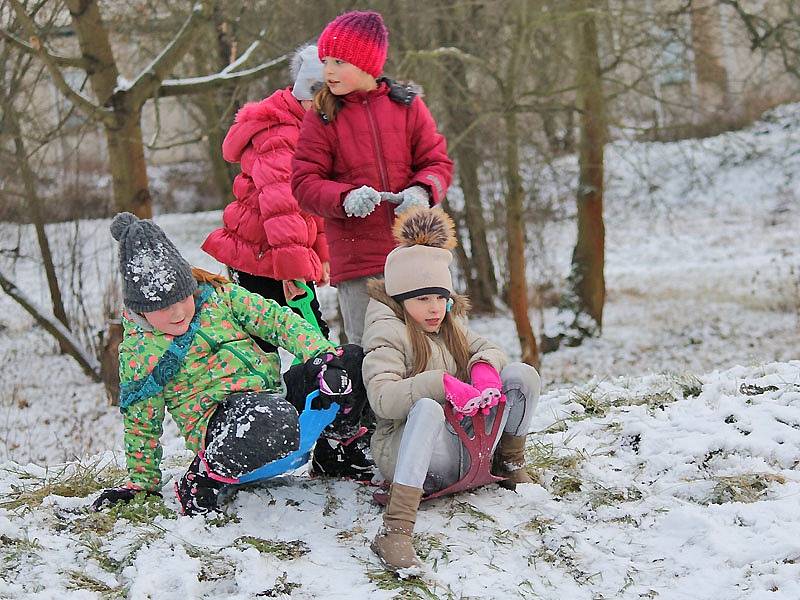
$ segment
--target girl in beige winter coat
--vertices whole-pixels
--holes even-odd
[[[462,319],[469,307],[467,299],[454,293],[449,267],[455,242],[454,227],[450,218],[441,209],[412,209],[397,219],[393,232],[400,245],[387,256],[383,280],[371,280],[363,341],[365,353],[363,373],[369,401],[378,419],[371,443],[374,461],[391,486],[383,524],[371,546],[387,567],[397,570],[420,566],[410,541],[421,496],[441,490],[461,479],[469,467],[469,456],[444,414],[443,404],[450,402],[457,413],[470,417],[481,409],[493,423],[499,402],[507,402],[508,410],[502,411],[501,434],[495,445],[496,449],[493,473],[516,483],[532,483],[524,465],[524,444],[539,395],[540,379],[534,367],[520,363],[511,363],[500,348],[468,329]],[[470,428],[470,418],[461,423]]]

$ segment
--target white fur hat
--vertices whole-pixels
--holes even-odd
[[[292,91],[293,96],[299,100],[310,100],[314,97],[311,89],[314,84],[323,80],[323,66],[318,56],[317,46],[313,45],[307,45],[297,49],[292,59],[290,67],[291,73],[294,80],[294,84]]]

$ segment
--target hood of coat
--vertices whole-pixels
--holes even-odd
[[[296,123],[298,127],[304,116],[305,111],[300,103],[291,93],[291,86],[277,91],[268,97],[260,101],[245,104],[237,113],[234,122],[224,140],[222,146],[224,159],[229,162],[240,162],[242,153],[255,135],[267,128],[279,124]]]
[[[369,296],[377,302],[370,302],[368,306],[365,321],[366,327],[372,323],[387,318],[399,319],[404,322],[404,314],[401,304],[397,302],[389,296],[385,289],[385,284],[383,279],[373,279],[367,282],[367,288]],[[468,296],[457,294],[452,294],[453,304],[450,314],[454,317],[463,318],[467,316],[471,307]]]

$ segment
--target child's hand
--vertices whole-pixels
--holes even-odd
[[[303,366],[305,385],[306,390],[319,389],[320,393],[312,402],[312,408],[316,410],[329,408],[332,402],[338,402],[347,413],[352,389],[352,385],[341,356],[341,348],[333,352],[325,352],[307,361]]]
[[[135,487],[123,486],[104,490],[96,500],[92,504],[92,510],[99,511],[106,507],[109,507],[119,502],[127,503],[134,499],[136,494],[143,493],[150,495],[162,496],[159,492],[146,491]]]
[[[501,390],[497,388],[486,388],[481,393],[481,409],[484,414],[489,414],[491,408],[502,402],[506,402],[506,396],[502,394]]]
[[[373,212],[382,199],[381,194],[371,187],[365,185],[361,187],[350,191],[345,197],[343,204],[343,208],[347,216],[364,218]]]
[[[502,382],[499,374],[493,366],[486,362],[481,361],[476,363],[471,369],[470,373],[472,385],[481,392],[483,400],[481,406],[483,409],[484,414],[488,414],[490,408],[496,405],[500,402],[505,402],[506,398],[502,393]]]
[[[446,372],[443,377],[443,383],[445,390],[446,397],[460,417],[464,415],[469,416],[475,415],[482,405],[483,399],[481,393],[474,387],[461,381]]]
[[[430,206],[430,198],[428,192],[421,186],[412,186],[397,193],[383,193],[383,198],[400,204],[394,208],[395,215],[399,215],[412,208],[419,207],[424,207],[426,208]]]

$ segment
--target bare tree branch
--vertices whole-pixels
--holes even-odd
[[[54,63],[61,67],[68,67],[86,70],[89,65],[89,61],[81,57],[71,57],[58,54],[44,50],[51,58]],[[8,41],[13,46],[28,53],[34,54],[38,54],[37,49],[33,46],[20,39],[5,29],[0,29],[0,35]]]
[[[163,81],[176,65],[184,56],[199,32],[202,19],[206,17],[208,10],[207,1],[194,6],[189,16],[173,39],[149,65],[144,68],[127,90],[131,97],[132,106],[140,106],[157,92],[161,86]]]
[[[269,72],[280,68],[289,60],[289,53],[252,68],[232,73],[224,71],[211,75],[198,77],[168,80],[163,82],[157,93],[158,97],[180,96],[218,89],[228,85],[245,83],[259,78]]]
[[[55,338],[66,352],[76,360],[84,372],[95,382],[101,383],[100,367],[96,359],[85,352],[80,343],[68,329],[60,322],[46,314],[31,301],[15,284],[0,273],[0,287],[35,319],[37,323]]]
[[[31,45],[35,52],[45,64],[55,84],[64,96],[89,116],[108,125],[114,125],[114,114],[109,110],[98,106],[90,100],[70,87],[52,56],[44,47],[38,34],[33,20],[28,16],[19,0],[9,0],[24,30],[31,39]]]

